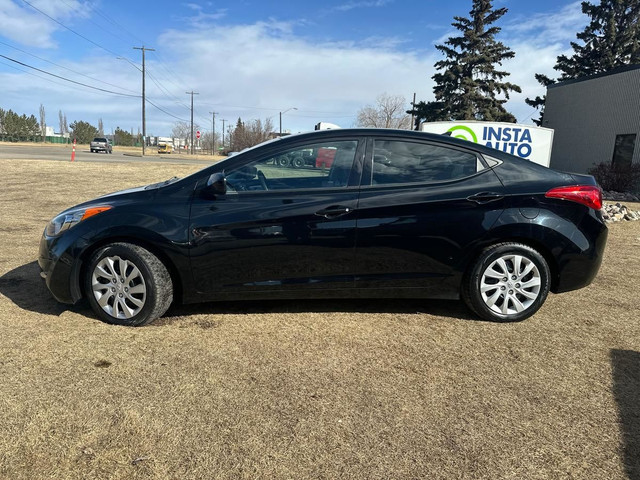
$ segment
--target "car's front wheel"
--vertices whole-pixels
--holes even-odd
[[[550,270],[545,258],[536,250],[526,245],[517,243],[500,243],[485,249],[473,265],[463,281],[462,290],[463,299],[470,309],[484,319],[492,321],[507,322],[520,321],[530,317],[539,309],[547,298],[550,286]]]
[[[151,322],[164,314],[171,304],[173,297],[173,288],[171,278],[164,264],[154,254],[139,246],[126,243],[113,243],[100,248],[91,256],[84,280],[85,293],[91,306],[101,320],[109,323],[127,326],[141,326]]]

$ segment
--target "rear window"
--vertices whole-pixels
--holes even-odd
[[[94,138],[93,142],[102,142],[106,143],[107,141],[107,139],[105,138]]]

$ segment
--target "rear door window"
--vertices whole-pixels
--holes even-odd
[[[475,153],[448,147],[424,143],[396,140],[378,140],[374,140],[373,161],[371,175],[371,185],[378,185],[425,183],[449,181],[473,175],[485,168],[483,164]]]

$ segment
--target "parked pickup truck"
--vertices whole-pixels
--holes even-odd
[[[90,144],[91,153],[98,152],[102,152],[112,154],[112,146],[110,142],[106,138],[100,137],[96,137]]]

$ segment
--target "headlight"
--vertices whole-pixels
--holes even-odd
[[[52,237],[56,236],[80,222],[90,217],[110,209],[113,207],[106,205],[104,206],[90,207],[71,210],[61,214],[52,219],[48,224],[45,232],[47,236]]]

